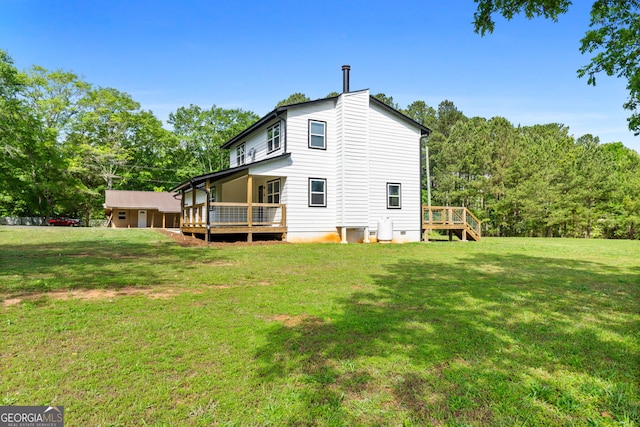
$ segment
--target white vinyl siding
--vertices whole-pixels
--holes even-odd
[[[282,155],[285,151],[291,155],[278,161],[251,165],[247,173],[254,175],[254,185],[265,185],[265,203],[269,198],[268,182],[280,181],[280,203],[286,204],[287,240],[296,240],[300,235],[320,240],[328,236],[336,236],[341,227],[361,231],[366,227],[376,232],[378,219],[389,215],[394,225],[394,241],[414,241],[420,238],[421,191],[420,186],[420,131],[419,127],[369,100],[369,91],[344,93],[339,98],[292,107],[247,136],[245,153],[256,152],[247,158],[246,162],[255,162]],[[310,178],[324,179],[324,208],[310,206],[314,194],[321,199],[322,191],[310,193]],[[314,123],[324,123],[324,149],[310,149],[312,136],[316,134],[310,125]],[[269,153],[267,130],[277,124],[280,131],[280,149]],[[219,200],[235,201],[234,193],[246,197],[246,186],[235,189],[232,184],[226,184],[224,195],[218,191]],[[231,147],[231,167],[237,166],[235,145]]]
[[[285,135],[285,128],[279,120],[273,120],[249,135],[241,144],[245,145],[245,160],[246,164],[263,160],[267,158],[282,155],[284,152],[283,148]],[[277,123],[280,129],[279,134],[279,148],[268,153],[267,144],[268,128],[272,127]],[[237,153],[236,149],[240,144],[235,144],[230,147],[229,154],[230,168],[241,166],[238,162]]]
[[[372,104],[369,110],[370,114],[370,142],[372,149],[369,155],[369,166],[372,171],[368,188],[370,213],[370,230],[377,230],[377,220],[384,216],[389,216],[393,222],[394,228],[394,236],[403,237],[398,234],[402,231],[407,232],[406,237],[415,240],[419,240],[421,225],[420,218],[421,214],[420,163],[420,130],[382,107]],[[387,209],[387,195],[384,189],[388,183],[401,184],[401,209]]]
[[[336,232],[336,144],[330,143],[325,150],[316,150],[308,148],[308,137],[309,119],[327,123],[326,129],[327,141],[335,141],[335,100],[325,101],[289,109],[282,121],[283,125],[281,130],[286,132],[286,151],[292,154],[290,158],[251,167],[249,173],[274,177],[287,177],[282,183],[281,194],[281,203],[287,204],[287,215],[288,239],[295,239],[298,235],[323,236]],[[326,208],[309,207],[308,198],[308,177],[319,177],[327,180]]]
[[[341,181],[341,192],[339,196],[337,225],[343,227],[366,227],[369,223],[369,154],[371,147],[369,140],[369,91],[364,91],[343,94],[341,106],[337,110],[341,123],[338,139],[341,146],[340,155],[337,159],[338,168]]]

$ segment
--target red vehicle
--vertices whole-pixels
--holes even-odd
[[[80,221],[78,219],[74,219],[65,217],[61,217],[57,218],[51,218],[49,221],[49,225],[52,226],[67,226],[76,227],[80,225]]]

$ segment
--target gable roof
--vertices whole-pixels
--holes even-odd
[[[172,213],[179,213],[181,209],[180,197],[177,193],[169,192],[135,191],[113,190],[105,190],[105,198],[104,209],[111,209],[117,208],[124,209],[156,209],[161,212]]]
[[[226,149],[230,148],[235,143],[246,137],[249,134],[266,123],[275,119],[284,112],[303,106],[330,101],[334,101],[338,99],[340,95],[331,97],[277,107],[240,133],[222,145],[221,148]],[[422,135],[427,135],[431,133],[431,129],[419,123],[397,110],[378,100],[374,96],[370,95],[370,101],[379,106],[387,110],[397,117],[419,128]]]

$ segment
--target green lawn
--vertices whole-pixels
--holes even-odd
[[[477,243],[445,242],[399,245],[273,244],[184,247],[154,230],[69,229],[0,227],[0,405],[64,405],[67,426],[273,425],[364,426],[392,425],[593,426],[640,426],[640,241],[486,238]]]

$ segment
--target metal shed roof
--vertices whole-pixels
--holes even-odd
[[[164,192],[140,191],[105,190],[105,198],[104,209],[156,209],[160,212],[173,213],[179,213],[181,209],[180,195],[176,193]]]

